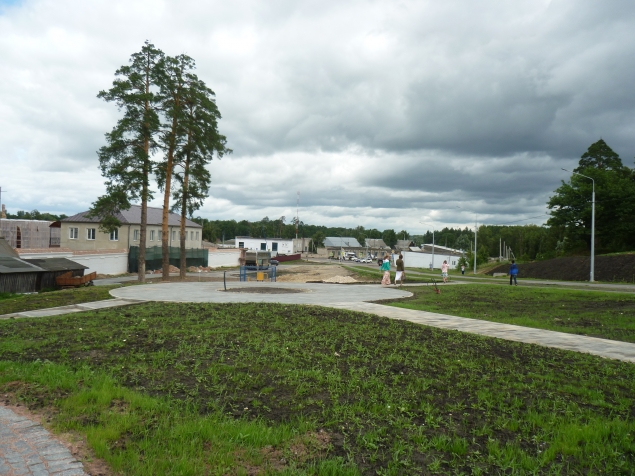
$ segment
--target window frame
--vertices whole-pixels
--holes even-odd
[[[86,231],[86,239],[89,241],[94,241],[96,238],[96,229],[94,228],[87,228]],[[92,238],[91,236],[92,234]]]
[[[78,240],[78,227],[69,227],[69,239],[74,240]]]
[[[261,242],[260,247],[260,251],[267,251],[267,246],[266,242]]]
[[[245,242],[238,242],[238,248],[245,248]]]
[[[155,234],[155,230],[150,230],[149,242],[150,241],[154,241]]]
[[[115,228],[109,235],[109,241],[119,241],[119,228]]]
[[[134,231],[133,229],[133,241],[139,241],[140,239],[140,231],[139,229],[135,229]]]
[[[277,242],[273,242],[272,245],[272,251],[273,251],[277,252],[278,250],[278,244]]]

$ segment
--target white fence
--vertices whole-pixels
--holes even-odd
[[[433,269],[440,269],[444,260],[447,261],[450,269],[457,269],[459,257],[435,252],[434,257],[434,263],[433,260],[433,256],[431,253],[419,252],[413,252],[405,251],[401,253],[404,257],[404,266],[407,268],[425,268],[429,269],[433,262]],[[399,255],[393,255],[395,262]]]
[[[208,266],[213,268],[224,267],[228,267],[239,266],[240,250],[238,249],[220,249],[212,248],[209,250],[208,261]]]

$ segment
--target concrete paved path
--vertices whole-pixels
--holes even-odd
[[[113,307],[133,304],[140,301],[133,300],[113,299],[76,304],[72,305],[49,308],[0,315],[0,319],[20,318],[31,317],[41,317],[66,314]]]
[[[48,475],[69,476],[75,476],[86,475],[82,463],[76,460],[65,446],[58,442],[40,425],[15,413],[0,404],[0,475],[13,476],[23,475],[42,476]]]
[[[190,282],[186,283],[162,283],[113,289],[109,293],[118,299],[132,300],[182,302],[220,302],[224,303],[239,302],[265,302],[295,304],[310,304],[328,306],[336,303],[349,302],[359,302],[410,297],[411,293],[393,286],[387,287],[376,285],[345,285],[333,284],[265,282],[261,283],[253,282],[232,282],[227,284],[227,289],[234,289],[257,290],[263,288],[275,288],[297,292],[286,294],[267,294],[228,292],[223,292],[223,282]]]

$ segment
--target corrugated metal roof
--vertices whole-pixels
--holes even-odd
[[[374,248],[388,248],[388,247],[383,240],[384,239],[373,239],[367,238],[365,241],[367,245],[368,246]]]
[[[66,271],[75,270],[88,269],[88,267],[81,264],[65,258],[38,258],[34,259],[26,259],[22,260],[37,266],[47,271]]]
[[[29,272],[40,272],[45,271],[38,267],[18,258],[10,257],[0,257],[0,274],[26,273]]]
[[[0,237],[0,257],[6,257],[19,258],[19,255],[3,237]]]
[[[324,241],[324,247],[334,247],[355,248],[361,248],[361,246],[355,238],[351,237],[326,237]]]
[[[130,209],[122,211],[116,215],[122,224],[141,224],[141,205],[132,205]],[[147,224],[155,226],[162,224],[162,217],[163,209],[158,207],[148,207],[147,220]],[[81,223],[99,223],[99,218],[89,218],[85,215],[89,212],[87,211],[63,219],[62,222]],[[173,213],[169,213],[168,222],[169,226],[180,226],[180,215]],[[186,218],[186,227],[202,228],[202,226]]]

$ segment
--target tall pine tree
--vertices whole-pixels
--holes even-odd
[[[112,88],[107,91],[101,91],[97,96],[108,102],[115,102],[123,114],[111,132],[106,134],[107,145],[101,147],[98,153],[102,174],[106,179],[106,194],[98,198],[91,206],[90,215],[100,218],[100,230],[110,233],[122,225],[117,217],[119,211],[129,209],[132,201],[141,200],[141,216],[138,267],[138,276],[140,283],[145,281],[146,232],[147,228],[147,203],[152,197],[150,186],[150,176],[154,170],[151,157],[157,146],[156,139],[159,128],[158,102],[155,92],[158,85],[159,74],[164,57],[163,52],[146,41],[140,52],[132,54],[129,65],[123,66],[116,71]]]
[[[215,93],[201,80],[194,74],[188,74],[188,85],[184,99],[184,106],[185,112],[182,124],[185,134],[185,142],[176,155],[174,175],[175,181],[178,186],[173,193],[175,201],[173,209],[181,211],[180,236],[180,274],[183,279],[186,274],[186,217],[201,207],[204,200],[208,195],[211,176],[207,166],[215,154],[219,159],[232,151],[226,147],[226,137],[218,133],[218,120],[222,117],[215,102]]]
[[[161,128],[160,145],[164,152],[164,159],[157,168],[157,181],[160,189],[164,190],[164,199],[162,221],[162,235],[166,238],[162,239],[162,262],[163,280],[169,280],[169,229],[168,225],[170,208],[169,201],[172,188],[172,178],[175,161],[175,154],[184,147],[184,143],[186,139],[186,129],[183,123],[185,119],[185,99],[191,80],[191,72],[195,69],[194,60],[185,54],[177,57],[166,57],[163,63],[159,99],[161,106],[163,121]]]

